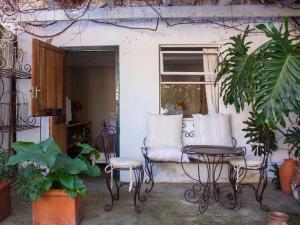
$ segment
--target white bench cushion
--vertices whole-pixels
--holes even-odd
[[[231,128],[230,115],[213,113],[213,114],[202,115],[200,114],[195,114],[193,115],[194,121],[195,139],[195,144],[202,145],[209,145],[228,146],[232,147],[232,139]]]
[[[147,113],[147,146],[151,147],[170,146],[182,147],[182,121],[183,115],[161,115],[159,114]]]
[[[240,157],[236,157],[238,158],[234,158],[230,160],[229,159],[229,164],[235,167],[244,168],[249,168],[253,169],[260,168],[262,166],[263,160],[262,158],[246,158],[246,165],[244,159]]]
[[[181,151],[181,147],[162,146],[160,147],[151,147],[147,149],[148,153],[148,158],[154,161],[158,161],[177,162],[181,162],[182,153]],[[189,162],[189,160],[186,154],[184,154],[183,157],[182,161],[185,162]]]
[[[134,169],[135,168],[141,167],[143,165],[142,161],[138,160],[129,159],[124,157],[113,157],[111,158],[110,159],[110,164],[113,168],[124,169],[129,169],[130,167]]]

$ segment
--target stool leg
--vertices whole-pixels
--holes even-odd
[[[111,186],[111,179],[110,174],[106,173],[105,176],[106,184],[108,189],[110,193],[111,198],[111,202],[110,204],[106,204],[104,208],[104,209],[106,212],[111,211],[115,200],[115,194],[114,194],[112,189]]]
[[[150,187],[147,187],[145,190],[146,193],[152,192],[150,191],[153,189],[154,185],[153,168],[153,162],[148,159],[148,157],[145,157],[145,172],[148,177],[149,178],[145,180],[145,183],[148,184],[150,183]]]
[[[267,211],[265,212],[269,211],[269,207],[267,205],[263,205],[262,203],[263,197],[264,192],[267,186],[268,180],[267,172],[265,168],[263,168],[258,172],[260,172],[260,176],[259,181],[257,187],[255,191],[256,201],[259,202],[260,205],[262,210]]]
[[[134,185],[135,190],[134,195],[134,203],[135,211],[138,213],[142,212],[141,211],[140,207],[137,204],[137,199],[141,201],[140,193],[141,185],[143,181],[144,173],[143,167],[135,169],[134,168],[135,183],[135,187]]]
[[[144,177],[144,170],[142,167],[140,170],[140,183],[138,193],[138,198],[140,202],[144,202],[146,199],[146,197],[145,196],[141,196],[141,187],[143,183]]]
[[[229,165],[229,173],[228,178],[229,176],[229,181],[231,185],[233,192],[233,194],[231,193],[227,195],[228,204],[227,202],[226,207],[232,210],[235,210],[237,208],[238,204],[238,198],[237,193],[238,195],[237,178],[237,172],[233,166]]]

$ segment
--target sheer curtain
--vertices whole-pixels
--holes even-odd
[[[208,112],[210,113],[215,112],[213,113],[218,113],[219,111],[219,89],[218,85],[214,86],[215,77],[216,75],[211,73],[216,73],[218,62],[218,49],[216,48],[203,48],[203,56],[204,72],[208,74],[205,74],[205,81],[213,82],[207,84],[205,89],[206,91],[206,96],[208,108]]]

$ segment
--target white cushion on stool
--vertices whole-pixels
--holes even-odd
[[[247,168],[251,168],[255,169],[256,168],[260,168],[263,162],[263,159],[261,158],[257,158],[247,159],[246,157],[246,166],[245,164],[245,162],[243,158],[235,158],[230,160],[229,159],[229,164],[233,166],[234,167],[246,168],[246,167],[247,164]]]
[[[114,157],[110,158],[110,165],[114,168],[125,169],[129,169],[131,166],[133,169],[136,168],[143,166],[143,165],[142,161],[138,160],[135,160],[123,157]]]

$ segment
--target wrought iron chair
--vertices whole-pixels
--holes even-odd
[[[264,148],[262,152],[262,157],[255,159],[246,159],[245,154],[246,156],[246,150],[243,158],[236,158],[229,161],[229,181],[232,187],[233,191],[233,195],[228,196],[229,200],[227,207],[233,210],[238,210],[241,205],[240,198],[239,200],[238,195],[242,193],[242,189],[247,186],[251,188],[254,192],[256,201],[260,204],[262,210],[267,211],[269,210],[268,206],[264,205],[262,201],[263,201],[263,195],[268,183],[268,176],[267,171],[269,155],[270,151],[269,145],[267,141],[263,144],[256,144],[256,148]],[[247,175],[250,171],[254,172],[258,172],[259,176],[257,185],[254,183],[244,182]]]
[[[128,159],[130,158],[117,157],[115,156],[116,140],[117,134],[115,126],[104,126],[101,133],[102,141],[102,148],[104,152],[105,156],[106,165],[105,170],[105,177],[107,186],[111,196],[111,203],[106,205],[105,206],[105,211],[109,211],[112,209],[114,202],[119,200],[120,191],[121,187],[125,185],[129,185],[129,193],[133,187],[134,189],[134,205],[135,211],[139,213],[141,211],[139,206],[136,204],[138,199],[141,203],[147,199],[143,196],[141,196],[141,186],[143,182],[144,176],[144,170],[142,161],[138,160]],[[122,170],[129,170],[130,180],[129,184],[124,182],[118,182],[116,173]]]

